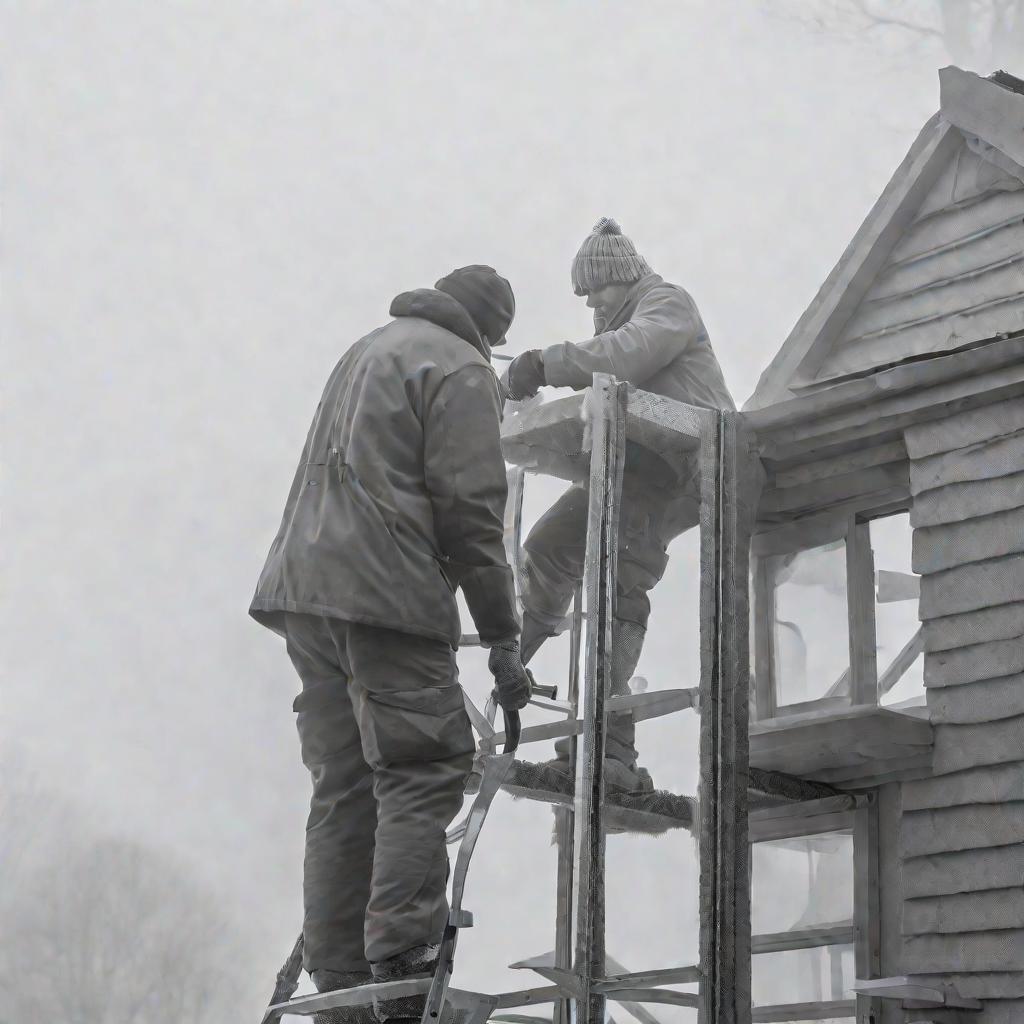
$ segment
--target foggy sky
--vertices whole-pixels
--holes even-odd
[[[6,360],[3,474],[4,684],[0,737],[17,743],[53,789],[72,798],[107,826],[183,856],[220,890],[253,939],[254,1010],[298,928],[302,827],[308,795],[289,706],[298,685],[280,642],[245,616],[324,379],[343,350],[386,318],[392,296],[469,262],[490,263],[513,282],[518,308],[510,352],[589,335],[588,310],[570,291],[569,260],[597,218],[614,215],[655,269],[695,296],[736,399],[745,399],[939,100],[934,61],[820,33],[757,2],[502,2],[263,0],[256,3],[12,3],[4,9],[2,333]],[[502,964],[551,948],[550,815],[540,806],[501,802],[476,861],[470,905],[484,921],[464,943],[465,977],[505,985]],[[693,857],[685,835],[615,849],[634,889],[613,897],[627,960],[658,946],[673,964],[695,947],[695,892],[672,889],[673,857]],[[657,686],[697,684],[678,676],[695,661],[692,595],[690,537],[675,552],[641,670]],[[695,729],[640,726],[652,770],[692,777]],[[463,678],[482,695],[481,662],[468,658]],[[542,662],[546,677],[560,670],[555,650]],[[536,510],[558,490],[543,484]]]

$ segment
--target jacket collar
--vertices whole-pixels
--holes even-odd
[[[490,361],[490,347],[482,337],[466,309],[456,300],[447,294],[435,289],[421,288],[399,294],[392,302],[389,313],[394,317],[413,317],[426,320],[458,336],[473,346],[486,360]]]
[[[664,281],[659,274],[649,273],[638,280],[627,293],[622,305],[611,317],[606,320],[600,319],[595,313],[595,334],[618,329],[631,319],[641,299],[654,287]]]

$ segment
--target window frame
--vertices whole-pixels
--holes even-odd
[[[806,712],[836,710],[857,706],[877,704],[877,667],[875,663],[874,608],[874,573],[868,523],[861,512],[818,516],[761,532],[753,536],[751,554],[753,587],[755,672],[753,720],[758,721],[783,718]],[[843,540],[846,559],[846,577],[849,687],[847,694],[784,705],[778,705],[775,672],[774,629],[775,590],[769,565],[770,557],[805,551],[839,540]]]
[[[881,925],[878,792],[873,790],[858,797],[858,806],[852,809],[801,815],[798,811],[759,821],[755,813],[751,817],[750,844],[849,830],[853,839],[853,898],[852,917],[855,972],[857,980],[881,977]],[[857,993],[854,1013],[846,1015],[857,1022],[880,1018],[880,1000]],[[842,941],[831,940],[799,945],[792,948],[819,948],[851,945],[846,936],[841,936]],[[787,1018],[797,1022],[821,1019],[819,1014],[810,1016],[795,1015]],[[749,858],[750,890],[753,896],[753,850]],[[851,1000],[829,1001],[844,1005]],[[764,1005],[753,1005],[753,1010],[764,1009]]]

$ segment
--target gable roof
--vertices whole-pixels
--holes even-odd
[[[744,410],[760,410],[842,381],[930,355],[945,354],[1024,327],[1024,280],[1021,276],[1024,227],[1024,82],[1003,73],[991,80],[951,67],[940,70],[941,110],[928,121],[828,278],[764,373]]]

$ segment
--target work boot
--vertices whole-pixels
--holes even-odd
[[[437,966],[440,948],[439,944],[417,945],[393,957],[371,964],[374,983],[378,983],[419,978],[432,978]],[[426,1003],[426,994],[386,999],[374,997],[374,1008],[377,1021],[388,1024],[418,1024],[423,1014]]]
[[[635,758],[628,761],[620,755],[613,745],[609,744],[612,749],[606,749],[604,772],[606,790],[626,793],[643,794],[654,792],[653,782],[648,771],[637,765]],[[562,776],[570,783],[572,779],[571,750],[571,740],[566,737],[555,742],[556,757],[544,763],[546,767]]]
[[[370,972],[341,972],[323,969],[318,969],[311,972],[310,976],[316,989],[320,993],[352,988],[370,984],[373,980]],[[359,1006],[339,1007],[319,1012],[313,1015],[314,1024],[378,1024],[372,1005],[369,1001],[366,1005]]]

